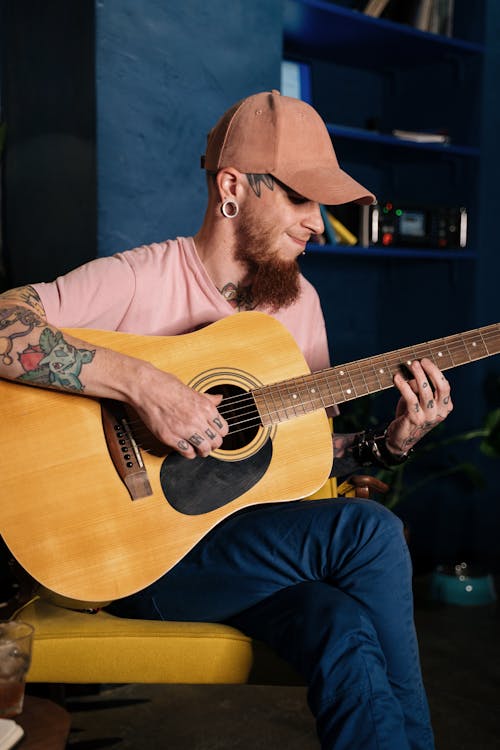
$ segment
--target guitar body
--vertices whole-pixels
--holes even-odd
[[[206,459],[187,460],[161,446],[145,433],[141,454],[152,494],[134,499],[116,471],[104,433],[100,400],[0,380],[0,418],[2,426],[2,506],[0,532],[15,558],[31,576],[51,591],[73,600],[108,601],[134,593],[158,579],[178,562],[211,528],[239,509],[253,504],[299,499],[316,491],[328,477],[332,461],[331,435],[324,409],[270,426],[259,426],[236,446],[223,446]],[[89,342],[150,361],[159,368],[174,373],[185,383],[201,391],[217,391],[225,385],[242,394],[260,386],[308,374],[307,364],[292,337],[276,319],[253,311],[230,316],[199,331],[177,337],[149,337],[101,331],[67,331]]]

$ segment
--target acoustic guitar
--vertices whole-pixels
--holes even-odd
[[[121,403],[0,380],[0,420],[2,427],[2,504],[0,533],[16,559],[30,575],[51,591],[74,600],[107,601],[126,596],[149,585],[175,565],[208,531],[232,513],[252,504],[295,500],[312,494],[326,481],[332,466],[332,439],[324,408],[392,387],[394,374],[413,360],[428,357],[444,370],[500,352],[500,323],[327,369],[311,374],[292,336],[275,318],[254,311],[232,315],[201,330],[181,336],[155,337],[91,330],[68,330],[85,341],[144,359],[177,375],[184,383],[200,391],[225,394],[220,409],[231,428],[221,447],[208,457],[187,460],[158,442],[134,414]]]

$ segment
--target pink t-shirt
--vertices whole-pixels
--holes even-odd
[[[49,283],[33,284],[43,304],[48,322],[57,327],[72,327],[111,330],[147,335],[175,335],[190,332],[236,312],[215,286],[198,256],[193,238],[181,238],[144,246],[108,257],[96,259]],[[300,280],[300,295],[297,302],[273,314],[292,333],[312,372],[330,366],[324,319],[317,293],[310,283],[301,275]]]

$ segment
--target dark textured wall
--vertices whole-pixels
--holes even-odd
[[[95,255],[96,216],[95,211],[95,140],[93,3],[86,0],[77,3],[55,0],[40,3],[33,0],[5,1],[2,5],[2,109],[7,128],[3,181],[3,243],[9,283],[13,285],[52,277]]]

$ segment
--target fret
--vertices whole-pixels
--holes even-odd
[[[271,398],[272,404],[272,409],[271,413],[273,417],[273,421],[278,422],[284,421],[286,418],[286,411],[284,414],[283,412],[276,403],[275,392],[279,390],[277,387],[270,389],[269,387],[268,392]]]
[[[344,376],[344,372],[343,368],[336,367],[335,370],[336,380],[338,387],[341,392],[341,397],[338,402],[340,402],[349,400],[349,393],[346,397],[346,391],[344,388],[342,381]]]
[[[284,419],[288,419],[294,416],[293,411],[293,407],[290,403],[288,398],[284,398],[289,394],[284,394],[284,390],[288,389],[287,383],[283,384],[275,390],[278,398],[281,403],[280,409],[280,413],[285,415]],[[290,409],[293,413],[289,414]]]
[[[383,361],[384,358],[376,357],[372,359],[372,363],[371,368],[375,377],[378,387],[371,389],[371,392],[375,392],[384,388],[382,384],[382,378],[387,378],[387,367]]]
[[[469,361],[473,361],[473,357],[471,357],[471,354],[469,350],[469,344],[466,340],[464,335],[463,342],[465,351],[466,353]],[[471,348],[474,350],[476,346],[476,342],[474,337],[470,343]]]
[[[365,393],[366,394],[370,393],[370,390],[365,377],[364,372],[362,367],[358,364],[358,368],[363,382],[363,386]]]
[[[345,367],[337,370],[343,393],[348,396],[346,400],[356,397],[356,390],[349,371],[349,367]],[[346,387],[344,389],[344,383]],[[344,382],[347,380],[349,382]]]
[[[293,414],[290,416],[298,416],[298,408],[300,404],[296,391],[293,387],[293,381],[286,381],[285,385],[287,392],[287,397],[289,404],[288,408],[292,410]]]
[[[444,340],[446,350],[450,359],[451,364],[453,367],[455,363],[448,344],[446,340]]]
[[[482,334],[480,334],[481,338],[482,341],[488,354],[491,353],[488,350],[488,349],[484,341],[484,338]]]
[[[330,383],[330,378],[326,372],[323,375],[328,392],[328,406],[332,406],[337,403],[338,399],[333,392]]]

